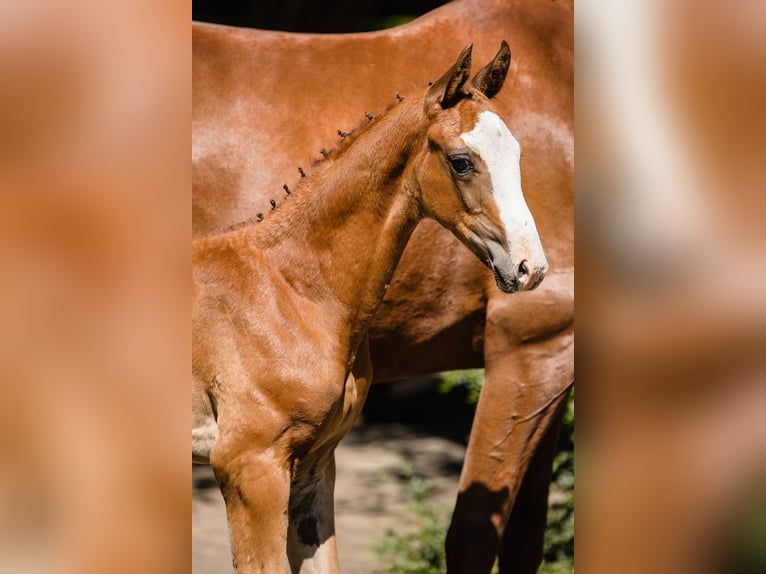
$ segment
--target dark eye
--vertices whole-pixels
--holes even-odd
[[[450,164],[455,173],[460,175],[464,175],[470,172],[475,168],[470,158],[463,156],[454,156],[449,158]]]

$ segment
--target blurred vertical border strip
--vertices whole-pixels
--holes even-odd
[[[742,508],[755,508],[766,483],[766,272],[765,260],[766,168],[766,6],[761,2],[603,0],[581,0],[576,8],[576,111],[578,167],[576,172],[579,354],[577,362],[581,414],[577,461],[580,488],[577,555],[581,572],[668,573],[764,572],[763,552],[753,552],[753,536],[766,545],[760,515],[747,514]]]
[[[189,463],[187,454],[189,332],[187,298],[190,170],[188,164],[191,73],[189,23],[191,12],[189,3],[51,1],[35,0],[0,4],[0,341],[0,572],[120,573],[188,571],[190,563]]]

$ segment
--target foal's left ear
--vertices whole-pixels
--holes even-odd
[[[461,89],[470,75],[471,63],[472,44],[468,44],[462,51],[453,65],[448,71],[431,86],[426,95],[425,100],[425,108],[428,113],[436,103],[440,104],[441,108],[446,109],[457,103],[462,96]]]
[[[476,74],[472,81],[473,86],[475,87],[489,98],[493,98],[499,92],[503,85],[508,71],[511,59],[511,55],[509,45],[503,39],[500,49],[491,62]]]

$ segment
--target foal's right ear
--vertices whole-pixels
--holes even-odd
[[[453,65],[444,75],[431,86],[426,95],[425,100],[425,109],[427,113],[438,103],[444,109],[448,108],[455,104],[461,97],[461,89],[470,75],[471,63],[472,44],[468,44],[462,51]]]

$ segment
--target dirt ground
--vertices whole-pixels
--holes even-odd
[[[407,515],[407,499],[400,481],[396,480],[408,465],[415,474],[429,479],[433,486],[427,500],[436,505],[452,505],[457,491],[457,482],[465,451],[464,442],[468,426],[464,417],[451,423],[454,412],[444,408],[444,399],[430,395],[404,397],[393,387],[382,392],[388,397],[370,397],[379,409],[385,411],[390,398],[394,398],[393,405],[399,405],[397,416],[385,416],[372,412],[345,437],[336,452],[337,475],[335,492],[336,525],[339,556],[342,571],[347,574],[380,574],[380,570],[371,547],[383,538],[388,528],[396,528]],[[192,530],[193,541],[192,574],[222,574],[232,570],[224,506],[210,467],[206,465],[193,465]],[[435,418],[441,423],[434,426],[427,423]],[[376,420],[381,418],[409,420]]]

